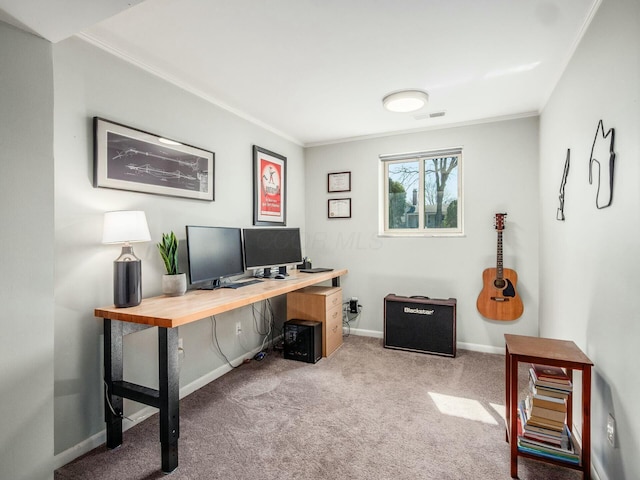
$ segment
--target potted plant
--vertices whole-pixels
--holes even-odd
[[[162,233],[162,242],[157,244],[157,246],[166,268],[167,274],[163,275],[162,282],[162,290],[165,295],[174,296],[184,295],[187,289],[186,275],[179,272],[178,263],[178,248],[179,242],[172,230],[169,234]]]

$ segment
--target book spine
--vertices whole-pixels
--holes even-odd
[[[537,407],[534,402],[531,412],[531,417],[534,417],[548,420],[564,424],[566,413],[563,411],[549,409],[538,406]]]
[[[579,457],[576,455],[567,455],[555,452],[549,451],[539,448],[534,448],[527,445],[520,445],[519,443],[518,448],[521,451],[535,455],[539,455],[544,457],[567,462],[574,464],[579,464]]]
[[[563,368],[543,365],[537,364],[532,364],[531,367],[538,378],[547,379],[551,381],[557,381],[562,383],[570,381],[568,376],[566,372]]]
[[[563,399],[545,396],[537,394],[533,394],[532,399],[532,405],[548,409],[562,412],[566,412],[566,403]]]
[[[535,394],[544,395],[542,396],[556,398],[566,400],[571,392],[564,390],[558,390],[554,388],[547,388],[543,386],[538,386],[532,385],[531,391]]]
[[[532,455],[536,455],[547,458],[561,461],[569,463],[573,465],[579,465],[579,458],[572,459],[574,458],[564,458],[560,456],[543,452],[533,449],[525,448],[527,447],[518,446],[519,451],[532,454]]]
[[[564,376],[562,377],[541,374],[540,366],[532,364],[529,370],[530,377],[535,386],[543,386],[569,392],[572,392],[572,384],[568,376],[563,372]]]
[[[557,452],[561,454],[570,455],[575,455],[576,453],[573,447],[573,443],[568,440],[559,444],[551,444],[545,441],[525,436],[521,438],[522,443],[526,445],[528,444],[535,448],[536,447],[545,448],[551,451]]]
[[[553,430],[558,432],[562,432],[564,428],[565,424],[561,422],[556,422],[542,418],[534,417],[533,416],[528,419],[527,424]]]

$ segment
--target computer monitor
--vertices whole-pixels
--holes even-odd
[[[243,229],[245,258],[245,265],[247,269],[264,269],[263,276],[268,277],[272,275],[271,268],[275,267],[279,267],[279,274],[286,274],[286,265],[302,263],[302,258],[300,232],[299,228],[255,228],[255,229]]]
[[[240,228],[201,226],[186,225],[186,231],[190,284],[198,285],[202,288],[215,288],[221,286],[221,280],[225,277],[244,274],[242,237]]]

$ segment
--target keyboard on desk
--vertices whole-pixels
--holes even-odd
[[[328,272],[333,271],[333,268],[316,267],[316,268],[303,269],[299,269],[299,272],[306,273],[317,273]]]
[[[259,279],[250,279],[252,280],[245,281],[235,282],[222,285],[222,288],[229,288],[234,289],[255,284],[260,283],[263,281]]]

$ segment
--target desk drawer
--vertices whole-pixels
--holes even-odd
[[[301,319],[318,321],[322,323],[322,348],[323,356],[328,356],[342,344],[342,291],[340,287],[317,286],[310,286],[287,294],[287,319]]]
[[[330,309],[342,306],[342,292],[340,287],[311,286],[287,294],[287,319],[291,319],[295,318],[320,321],[324,322],[326,314]]]
[[[333,291],[326,296],[326,309],[327,311],[333,308],[339,307],[341,310],[342,304],[342,293],[341,288],[337,287],[332,288]]]
[[[342,306],[338,305],[327,312],[325,327],[323,333],[323,356],[328,357],[343,343],[342,328]]]

